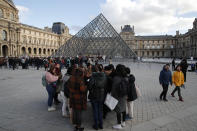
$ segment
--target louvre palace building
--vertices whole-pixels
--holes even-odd
[[[0,57],[6,57],[4,56],[15,57],[23,56],[38,57],[45,57],[49,56],[53,53],[63,44],[71,37],[68,27],[63,23],[59,22],[53,24],[52,28],[44,27],[46,28],[42,29],[24,24],[20,23],[19,20],[18,10],[15,6],[12,0],[0,0]]]
[[[69,34],[69,30],[67,26],[63,23],[59,22],[53,23],[52,28],[46,27],[43,29],[24,24],[20,23],[19,20],[18,10],[15,6],[12,0],[0,0],[0,57],[7,57],[5,56],[14,57],[26,56],[35,57],[45,57],[50,56],[57,51],[59,47],[66,43],[72,36]],[[179,31],[177,31],[175,36],[169,35],[145,36],[135,36],[134,26],[126,25],[121,29],[120,35],[122,38],[135,53],[138,57],[147,58],[188,58],[192,57],[197,58],[197,19],[195,19],[193,23],[193,28],[188,30],[185,34],[179,34]]]
[[[196,18],[193,23],[193,28],[188,30],[189,31],[184,34],[180,34],[179,31],[176,31],[176,35],[175,36],[169,35],[146,36],[135,36],[134,27],[135,26],[131,27],[130,25],[126,25],[122,28],[121,26],[121,30],[120,35],[129,46],[137,55],[138,57],[147,58],[190,58],[192,57],[197,59],[197,18]]]

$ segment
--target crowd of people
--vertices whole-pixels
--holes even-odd
[[[94,63],[98,63],[98,61],[106,61],[101,57],[99,57],[93,58],[85,56],[81,57],[82,56],[78,56],[76,57],[68,57],[64,58],[64,57],[59,58],[55,58],[49,57],[48,58],[44,57],[12,57],[0,58],[0,68],[4,67],[6,68],[16,70],[14,69],[19,69],[19,65],[20,67],[21,65],[22,69],[29,69],[30,66],[37,69],[38,71],[41,68],[45,68],[45,70],[48,70],[50,64],[51,65],[52,63],[56,63],[60,64],[61,68],[66,68],[75,63],[78,64],[83,63],[87,63],[87,62],[91,63],[96,62]]]
[[[106,119],[108,112],[111,111],[108,105],[105,104],[105,100],[107,95],[109,94],[118,101],[117,105],[116,105],[114,110],[116,113],[117,123],[112,127],[115,129],[123,129],[126,125],[125,121],[133,118],[133,102],[138,98],[135,85],[135,77],[130,73],[130,69],[120,64],[115,67],[111,64],[104,67],[103,65],[96,62],[94,64],[89,61],[80,61],[79,62],[75,61],[67,67],[67,72],[63,76],[61,72],[61,67],[59,63],[51,64],[49,69],[43,77],[43,83],[46,83],[46,89],[48,93],[48,111],[52,111],[56,110],[55,106],[61,102],[57,97],[59,93],[63,101],[62,108],[62,116],[69,117],[71,121],[74,126],[74,130],[79,131],[85,130],[82,125],[83,119],[82,117],[83,111],[87,109],[87,104],[88,100],[90,101],[93,113],[94,125],[93,123],[92,128],[96,130],[103,129],[103,119]]]
[[[125,66],[126,65],[119,64],[115,67],[110,62],[108,66],[104,66],[99,62],[99,58],[92,59],[92,58],[80,56],[79,58],[78,56],[74,58],[28,58],[24,57],[20,58],[8,58],[0,61],[0,66],[4,65],[8,68],[13,68],[14,71],[18,66],[22,66],[22,69],[27,69],[31,66],[37,68],[38,71],[40,67],[45,67],[46,74],[42,78],[42,82],[43,86],[46,86],[46,90],[48,93],[48,111],[51,112],[56,110],[56,106],[61,103],[59,96],[62,100],[62,108],[61,112],[63,117],[69,117],[71,121],[74,126],[74,130],[79,131],[85,130],[82,125],[83,121],[82,115],[87,108],[87,104],[89,100],[90,101],[93,113],[94,125],[93,123],[92,128],[96,130],[103,129],[103,119],[106,119],[107,115],[112,109],[105,103],[106,97],[110,94],[113,98],[119,101],[113,110],[116,114],[117,123],[112,127],[115,129],[123,129],[126,125],[125,121],[133,119],[134,116],[133,111],[134,105],[134,101],[139,97],[136,85],[135,84],[135,76],[130,72],[130,68]],[[176,90],[178,93],[179,101],[184,101],[181,94],[181,87],[185,88],[184,82],[186,82],[186,75],[188,68],[188,64],[186,59],[183,59],[177,66],[174,59],[172,62],[172,67],[173,75],[170,69],[170,64],[164,65],[159,77],[159,82],[162,86],[163,90],[160,95],[160,100],[167,102],[168,101],[166,97],[168,90],[170,84],[176,86],[170,96],[175,97]],[[63,67],[67,69],[66,73],[62,75],[62,71]]]

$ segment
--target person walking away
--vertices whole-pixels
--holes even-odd
[[[126,126],[125,122],[126,112],[126,103],[127,91],[127,87],[128,83],[125,78],[127,77],[127,74],[125,70],[125,66],[120,64],[118,65],[117,66],[115,71],[115,75],[113,79],[112,89],[111,94],[114,98],[118,100],[118,103],[114,110],[116,112],[117,118],[117,125],[114,125],[113,128],[116,129],[121,129]]]
[[[132,114],[134,113],[133,110],[134,106],[134,102],[137,98],[137,95],[135,85],[135,79],[134,75],[130,74],[130,70],[127,66],[126,70],[128,78],[128,82],[129,82],[127,93],[128,92],[127,96],[126,111],[127,115],[126,113],[126,118],[124,119],[128,120],[133,119],[134,115]]]
[[[48,93],[48,111],[52,111],[56,110],[55,107],[52,106],[53,101],[55,93],[56,90],[55,90],[57,79],[58,81],[58,76],[56,76],[56,72],[55,65],[52,65],[50,69],[49,68],[49,72],[48,70],[45,75],[46,75],[46,79],[47,83],[46,89]]]
[[[162,86],[163,90],[160,95],[160,100],[162,100],[166,102],[168,101],[166,98],[166,97],[168,90],[169,84],[173,85],[172,84],[172,74],[170,70],[169,71],[170,66],[171,65],[167,64],[165,66],[164,64],[163,70],[160,72],[159,81]]]
[[[84,78],[84,74],[83,70],[79,68],[75,68],[68,82],[68,84],[70,95],[69,93],[70,101],[70,108],[72,108],[72,121],[75,126],[75,130],[78,131],[82,131],[85,129],[81,126],[82,124],[82,114],[83,110],[86,110],[87,106],[87,87],[85,85]]]
[[[69,117],[70,113],[69,108],[69,94],[68,81],[70,77],[72,72],[72,68],[70,66],[67,70],[67,72],[64,76],[62,80],[63,80],[62,85],[62,89],[60,93],[61,97],[63,101],[62,110],[62,116],[65,117]]]
[[[175,69],[175,59],[173,59],[172,62],[172,71],[176,70]]]
[[[181,71],[183,72],[184,76],[184,82],[186,82],[186,74],[188,66],[186,58],[185,60],[184,58],[181,62],[180,67],[181,65]]]
[[[90,80],[88,87],[89,93],[90,91],[89,98],[91,102],[93,111],[94,123],[93,127],[95,130],[102,129],[103,129],[103,109],[104,97],[105,89],[107,85],[107,78],[104,72],[103,73],[103,69],[102,65],[96,65],[95,68],[96,72],[93,72],[91,77]]]
[[[174,95],[174,93],[178,90],[179,101],[182,101],[183,103],[183,99],[181,95],[181,86],[185,85],[184,84],[184,75],[181,70],[181,66],[179,64],[176,68],[176,70],[173,74],[172,79],[172,81],[175,86],[175,88],[171,94],[172,97],[176,97]]]

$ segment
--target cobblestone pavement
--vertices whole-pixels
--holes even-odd
[[[136,76],[136,83],[139,87],[141,91],[142,95],[139,99],[135,101],[134,108],[134,119],[131,121],[127,121],[125,131],[193,131],[197,131],[197,87],[197,74],[195,73],[188,72],[187,76],[186,89],[182,89],[182,94],[185,102],[178,101],[178,97],[176,93],[176,98],[174,98],[169,95],[172,91],[174,87],[169,88],[168,95],[168,102],[164,102],[159,100],[159,96],[162,89],[163,88],[159,85],[158,78],[162,65],[158,64],[140,63],[123,63],[131,68],[131,72]],[[61,117],[61,105],[57,107],[57,111],[53,112],[47,112],[47,93],[45,88],[41,84],[41,77],[43,73],[44,75],[44,70],[42,69],[38,71],[34,69],[24,70],[14,70],[0,69],[0,131],[55,131],[72,130],[73,128],[70,123],[69,119]],[[84,112],[84,125],[86,130],[90,131],[93,123],[92,114],[90,104],[88,110]],[[104,130],[108,131],[112,131],[112,125],[116,123],[116,116],[114,112],[111,112],[104,121]]]

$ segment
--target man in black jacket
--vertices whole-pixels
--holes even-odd
[[[183,59],[180,64],[182,72],[183,72],[184,76],[184,80],[186,83],[186,74],[188,66],[187,61],[186,59]]]

